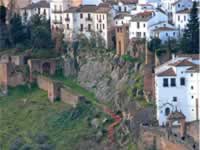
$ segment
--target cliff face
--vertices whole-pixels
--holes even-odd
[[[102,101],[107,102],[114,104],[115,108],[117,109],[121,109],[122,105],[126,105],[124,104],[129,101],[129,97],[127,93],[127,89],[129,85],[131,86],[134,82],[134,78],[131,78],[133,73],[137,72],[141,72],[141,76],[142,76],[141,67],[140,63],[136,62],[134,63],[128,62],[124,60],[121,58],[116,57],[112,54],[104,55],[93,54],[95,55],[86,55],[82,54],[84,55],[80,55],[79,64],[80,70],[78,73],[78,80],[82,86],[86,88],[91,91],[93,91],[98,99]]]

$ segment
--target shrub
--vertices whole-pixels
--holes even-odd
[[[10,149],[11,150],[19,150],[23,145],[23,140],[19,137],[18,136],[12,144],[11,142]]]
[[[47,142],[49,138],[48,137],[45,133],[38,133],[38,135],[36,135],[36,140],[35,138],[36,142],[36,143],[41,144],[43,144]]]

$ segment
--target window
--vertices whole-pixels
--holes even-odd
[[[44,9],[43,14],[45,17],[46,15],[46,9]]]
[[[165,116],[168,116],[170,112],[170,108],[167,107],[165,110]]]
[[[121,7],[119,5],[118,9],[120,13],[121,11]]]
[[[144,37],[146,37],[146,33],[145,32],[143,33]]]
[[[118,24],[118,22],[116,20],[116,24]]]
[[[171,78],[171,87],[175,87],[176,85],[176,79],[175,78]]]
[[[38,8],[38,14],[40,14],[40,8]]]
[[[97,30],[98,28],[98,23],[97,25]]]
[[[192,100],[194,97],[195,96],[191,96]]]
[[[91,31],[91,24],[88,24],[88,31]]]
[[[103,29],[105,29],[105,24],[103,24]]]
[[[91,15],[89,13],[88,15],[88,19],[91,19]]]
[[[83,14],[81,12],[80,17],[81,18],[83,18]]]
[[[177,102],[177,97],[173,97],[173,102]]]
[[[83,31],[83,24],[80,24],[80,31]]]
[[[178,21],[180,21],[180,16],[178,16]]]
[[[141,37],[141,32],[136,32],[136,37],[139,38]]]
[[[69,24],[67,24],[67,28],[69,31]]]
[[[180,84],[181,86],[185,86],[185,78],[180,78]]]
[[[166,36],[168,36],[168,33],[166,33]]]
[[[174,31],[173,34],[174,37],[176,35]]]
[[[191,87],[192,91],[194,88],[192,85]]]
[[[168,80],[169,79],[165,78],[163,80],[163,87],[168,87]]]
[[[146,25],[144,23],[143,25],[144,29]]]
[[[103,21],[104,19],[104,14],[103,16]]]
[[[123,21],[121,21],[122,26],[123,25]]]
[[[126,6],[124,9],[125,13],[127,10]]]
[[[191,74],[191,77],[193,77],[193,74]]]
[[[137,27],[139,30],[140,26],[140,23],[138,21],[137,23]]]
[[[184,16],[184,21],[186,21],[186,16]]]
[[[57,10],[57,6],[55,4],[54,6],[54,10],[56,11]]]
[[[180,4],[178,4],[179,9],[180,8]]]

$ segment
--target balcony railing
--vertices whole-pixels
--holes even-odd
[[[92,18],[86,18],[86,21],[92,21]]]
[[[64,20],[69,21],[70,21],[70,18],[67,18]]]
[[[97,21],[101,23],[103,21],[100,19]]]
[[[62,21],[54,20],[53,23],[56,24],[62,24]]]
[[[61,10],[52,10],[52,13],[63,13],[63,11]]]

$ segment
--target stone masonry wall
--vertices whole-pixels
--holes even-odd
[[[73,92],[69,89],[65,88],[61,88],[60,92],[61,90],[60,96],[61,100],[65,103],[72,105],[74,108],[78,103],[78,102],[84,98],[84,97],[77,94]]]
[[[37,76],[37,84],[40,89],[44,89],[43,90],[48,92],[48,97],[51,102],[55,102],[53,101],[60,97],[60,85],[57,83],[45,77],[41,76]]]

